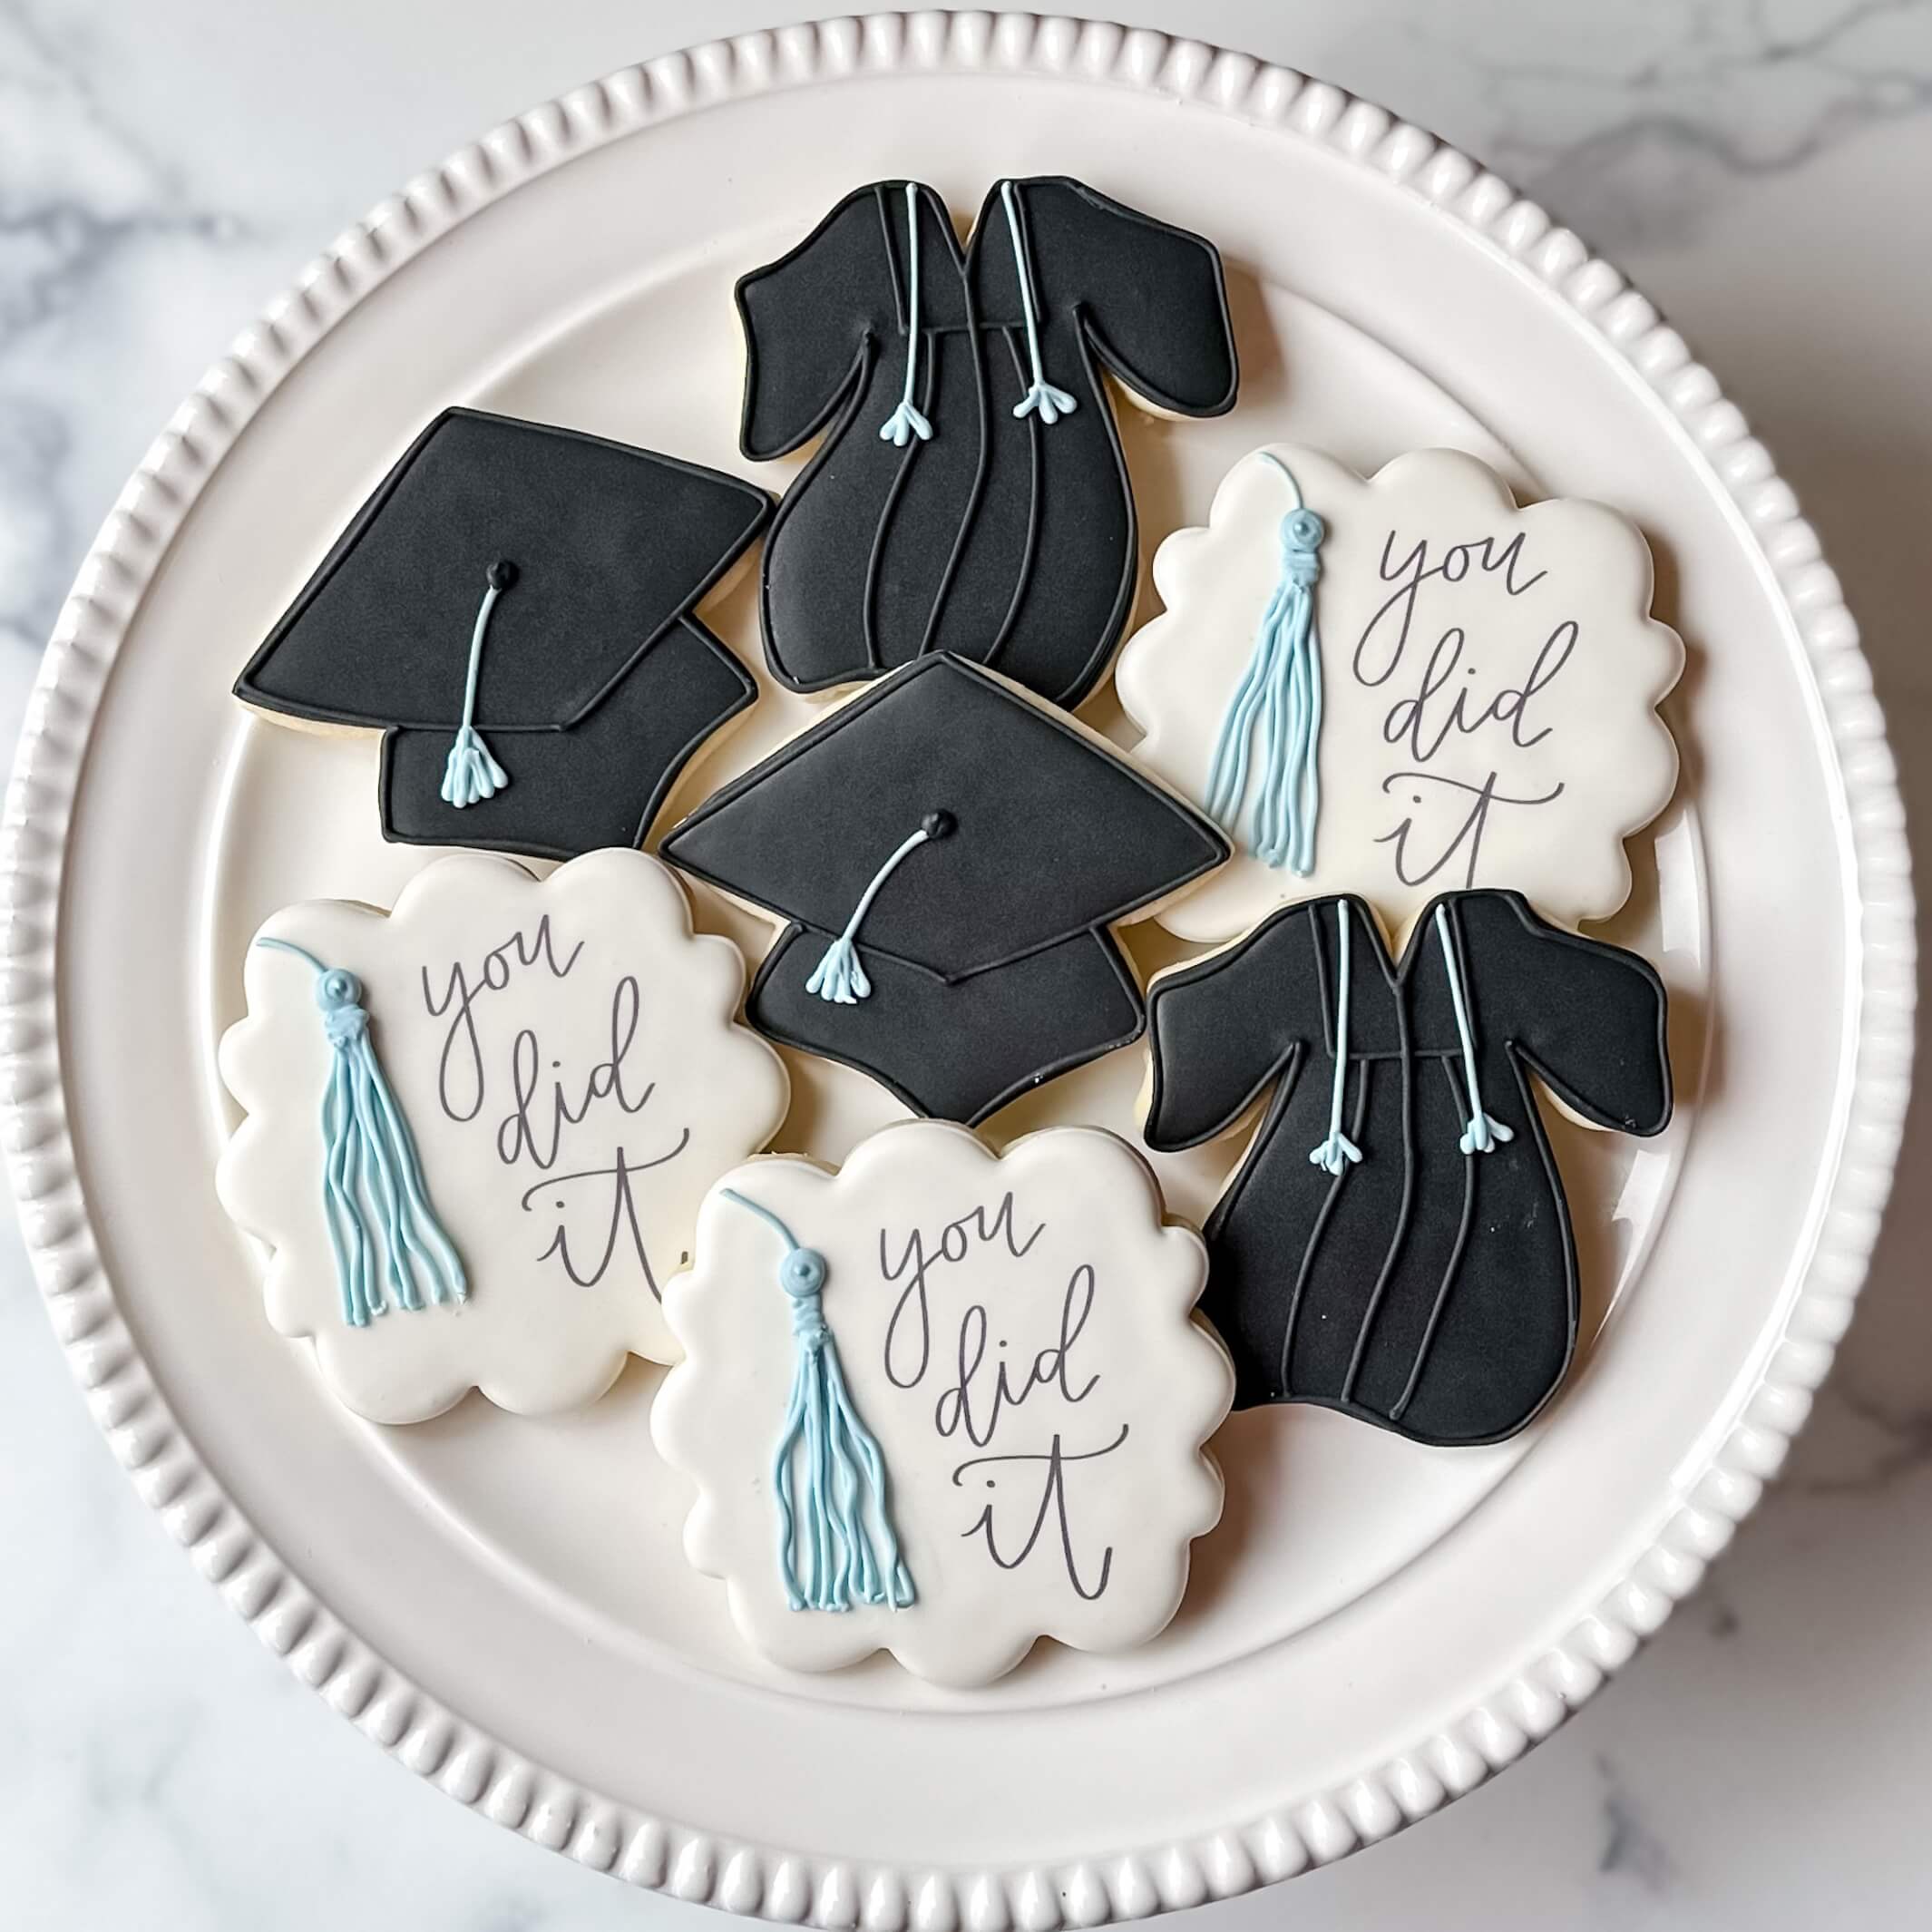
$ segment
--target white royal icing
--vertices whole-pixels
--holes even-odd
[[[698,1485],[685,1546],[698,1570],[724,1578],[737,1626],[759,1653],[794,1670],[833,1670],[885,1648],[913,1674],[953,1686],[984,1683],[1014,1667],[1040,1635],[1085,1650],[1117,1651],[1151,1639],[1170,1622],[1186,1589],[1190,1543],[1220,1517],[1222,1480],[1203,1446],[1228,1412],[1234,1385],[1226,1351],[1192,1312],[1205,1279],[1205,1249],[1191,1229],[1166,1224],[1152,1172],[1123,1141],[1097,1128],[1049,1128],[994,1155],[970,1131],[942,1122],[888,1127],[860,1145],[837,1174],[794,1156],[756,1159],[724,1178],[701,1208],[695,1267],[668,1285],[664,1309],[686,1351],[659,1390],[651,1419],[659,1449]],[[822,1306],[854,1410],[883,1456],[890,1528],[912,1586],[911,1604],[864,1603],[838,1613],[786,1606],[773,1469],[799,1359],[786,1297],[777,1282],[784,1242],[726,1189],[776,1217],[825,1263]]]
[[[244,966],[248,1012],[220,1043],[221,1077],[246,1113],[218,1166],[218,1191],[228,1214],[274,1250],[263,1287],[269,1322],[288,1337],[312,1337],[322,1374],[346,1404],[373,1420],[406,1423],[440,1413],[474,1386],[502,1408],[534,1414],[595,1399],[633,1353],[662,1362],[678,1353],[658,1295],[689,1256],[699,1203],[713,1179],[766,1145],[787,1108],[788,1079],[774,1050],[735,1020],[744,984],[743,959],[728,941],[693,934],[683,891],[669,870],[642,853],[611,848],[577,858],[541,882],[509,859],[468,853],[434,861],[408,883],[391,914],[345,902],[307,902],[275,913],[262,931],[360,979],[372,1043],[415,1142],[429,1199],[468,1276],[463,1303],[385,1312],[363,1328],[346,1324],[324,1210],[322,1104],[332,1056],[317,1008],[314,971],[286,951],[251,945]]]
[[[1649,615],[1654,564],[1641,533],[1612,509],[1582,500],[1553,500],[1519,508],[1505,483],[1474,456],[1441,449],[1402,454],[1369,480],[1315,451],[1280,445],[1242,458],[1219,485],[1206,526],[1179,530],[1158,547],[1152,573],[1166,610],[1128,639],[1117,669],[1118,698],[1145,737],[1131,756],[1193,801],[1204,804],[1223,721],[1283,572],[1281,523],[1294,502],[1281,464],[1325,526],[1312,602],[1322,678],[1313,866],[1304,873],[1264,864],[1254,853],[1251,788],[1232,822],[1234,859],[1157,916],[1174,933],[1195,942],[1231,940],[1284,903],[1345,891],[1366,897],[1399,932],[1439,892],[1488,885],[1518,889],[1549,918],[1570,924],[1612,915],[1627,897],[1631,877],[1621,842],[1664,807],[1676,783],[1676,746],[1654,707],[1682,674],[1684,647],[1675,632]]]

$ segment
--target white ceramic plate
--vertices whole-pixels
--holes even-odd
[[[503,1823],[636,1882],[782,1918],[933,1932],[1094,1922],[1244,1889],[1377,1839],[1479,1781],[1562,1720],[1693,1585],[1778,1464],[1850,1310],[1888,1176],[1909,1062],[1910,908],[1898,797],[1855,632],[1810,529],[1715,382],[1616,273],[1467,160],[1322,84],[1150,33],[984,15],[887,17],[749,38],[632,69],[502,128],[373,213],[216,366],[130,483],[60,621],[8,801],[7,1139],[43,1283],[97,1413],[135,1479],[268,1644],[404,1761]],[[810,1681],[758,1666],[678,1547],[687,1490],[654,1457],[646,1423],[657,1371],[639,1363],[591,1410],[531,1422],[470,1402],[429,1426],[387,1431],[355,1421],[260,1313],[258,1257],[219,1214],[210,1175],[229,1121],[211,1049],[238,1008],[242,941],[272,906],[317,894],[387,901],[428,854],[379,841],[372,746],[248,723],[227,695],[234,671],[394,454],[444,404],[473,402],[737,466],[735,276],[782,250],[851,185],[885,174],[925,178],[966,209],[1001,174],[1066,171],[1220,242],[1244,364],[1241,405],[1213,424],[1126,421],[1147,545],[1201,512],[1225,466],[1271,439],[1323,444],[1363,470],[1412,444],[1456,443],[1496,462],[1525,492],[1602,497],[1641,521],[1660,559],[1660,611],[1690,642],[1692,668],[1668,710],[1685,757],[1680,804],[1633,849],[1638,892],[1609,934],[1649,952],[1671,985],[1680,1119],[1649,1147],[1558,1128],[1586,1272],[1586,1344],[1577,1374],[1538,1428],[1498,1449],[1430,1452],[1314,1410],[1244,1415],[1218,1438],[1229,1506],[1168,1635],[1124,1659],[1043,1649],[1008,1681],[971,1697],[924,1688],[884,1663]],[[833,1157],[896,1109],[860,1077],[801,1061],[800,1099],[781,1144]],[[1142,1062],[1130,1049],[1000,1117],[998,1136],[1070,1117],[1129,1127]],[[795,727],[802,703],[776,696],[699,775],[712,784]],[[1205,1153],[1164,1165],[1172,1207],[1198,1219],[1221,1177]],[[753,599],[741,584],[718,627],[755,662]]]

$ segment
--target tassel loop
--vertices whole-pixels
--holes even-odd
[[[912,436],[922,442],[931,440],[933,433],[929,419],[914,405],[909,394],[903,396],[893,413],[880,427],[879,434],[881,441],[890,441],[896,448],[904,449]]]
[[[880,890],[902,861],[920,845],[949,836],[957,824],[950,813],[941,810],[927,813],[919,827],[889,855],[867,885],[843,932],[828,946],[806,982],[806,991],[830,1003],[854,1005],[869,998],[873,987],[856,951],[855,936]]]
[[[879,429],[879,438],[903,450],[914,436],[922,443],[932,439],[932,425],[913,402],[920,344],[919,300],[920,284],[919,215],[916,186],[909,181],[904,188],[908,245],[908,267],[906,298],[906,354],[903,392],[900,403]]]
[[[1348,1166],[1362,1162],[1362,1152],[1343,1131],[1342,1123],[1349,1056],[1349,1022],[1351,983],[1351,915],[1348,901],[1336,901],[1338,930],[1338,988],[1335,1020],[1334,1060],[1328,1134],[1324,1140],[1308,1153],[1308,1160],[1339,1180]]]
[[[763,1220],[786,1245],[777,1281],[789,1303],[796,1355],[787,1410],[772,1466],[781,1583],[789,1609],[844,1613],[864,1603],[903,1609],[914,1602],[914,1589],[893,1527],[883,1453],[856,1411],[821,1301],[828,1268],[822,1254],[798,1244],[786,1225],[769,1210],[728,1187],[721,1195]]]
[[[1277,584],[1260,624],[1248,664],[1225,711],[1212,756],[1206,797],[1208,813],[1232,831],[1249,787],[1250,762],[1260,738],[1250,837],[1255,855],[1273,869],[1287,867],[1302,877],[1312,873],[1320,797],[1318,749],[1322,711],[1321,652],[1312,604],[1326,528],[1322,517],[1305,506],[1293,473],[1270,452],[1262,453],[1288,482],[1295,502],[1280,525],[1281,561]]]
[[[486,588],[473,630],[467,666],[463,717],[447,756],[439,795],[459,811],[493,796],[510,784],[509,776],[493,756],[473,723],[482,650],[490,617],[499,596],[517,581],[517,567],[507,559],[498,559],[490,565],[486,574]]]
[[[430,1204],[413,1136],[375,1052],[361,981],[346,969],[328,967],[307,950],[288,941],[265,936],[256,944],[300,958],[316,971],[315,997],[332,1052],[330,1077],[322,1101],[324,1210],[346,1324],[363,1328],[392,1306],[413,1312],[424,1308],[424,1282],[430,1303],[461,1303],[469,1291],[463,1264]]]
[[[460,727],[450,749],[440,791],[444,801],[459,810],[493,796],[509,784],[508,775],[497,762],[473,725],[465,723]]]
[[[1454,938],[1444,905],[1437,905],[1434,921],[1449,986],[1464,1067],[1469,1112],[1458,1146],[1464,1156],[1486,1155],[1514,1139],[1514,1130],[1487,1114],[1480,1096],[1475,1044]]]
[[[1029,360],[1031,381],[1024,395],[1010,412],[1015,419],[1022,419],[1037,412],[1042,424],[1049,427],[1078,410],[1076,397],[1048,381],[1044,375],[1038,325],[1038,308],[1013,182],[1007,181],[1001,182],[1000,192],[1014,251]]]
[[[870,981],[857,957],[854,942],[849,935],[844,933],[832,942],[805,984],[807,991],[830,1003],[853,1005],[869,997],[872,990]]]
[[[1051,426],[1064,415],[1072,414],[1078,406],[1076,398],[1045,380],[1036,368],[1034,379],[1021,401],[1013,408],[1012,415],[1021,419],[1037,411],[1043,424]]]

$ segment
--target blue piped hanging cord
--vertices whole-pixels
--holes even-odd
[[[932,439],[932,424],[912,402],[920,342],[919,305],[920,269],[917,191],[913,182],[905,183],[908,248],[906,349],[903,391],[897,407],[879,429],[879,437],[903,450],[913,435],[922,442]]]
[[[325,1213],[346,1323],[360,1328],[388,1309],[374,1255],[379,1240],[385,1250],[381,1270],[399,1308],[415,1312],[425,1305],[415,1278],[419,1270],[426,1280],[430,1302],[460,1303],[468,1297],[463,1264],[429,1202],[414,1139],[373,1048],[360,981],[345,969],[330,968],[298,944],[267,936],[256,944],[300,958],[317,971],[315,996],[334,1055],[322,1109]]]
[[[785,1245],[777,1282],[789,1301],[797,1353],[789,1403],[772,1469],[778,1518],[778,1554],[782,1582],[790,1609],[841,1612],[862,1603],[907,1608],[914,1601],[914,1589],[892,1524],[883,1453],[852,1404],[835,1342],[823,1317],[822,1293],[828,1271],[823,1255],[798,1244],[785,1223],[768,1209],[727,1187],[720,1195],[764,1221]],[[795,1464],[803,1460],[803,1491],[795,1487]]]
[[[1037,411],[1042,424],[1051,426],[1062,416],[1077,411],[1077,398],[1045,380],[1037,322],[1037,306],[1012,181],[1004,181],[1000,189],[1014,250],[1032,379],[1027,393],[1010,413],[1017,419]]]
[[[1362,1161],[1361,1150],[1343,1133],[1342,1122],[1349,1054],[1348,1043],[1351,978],[1351,912],[1346,902],[1338,901],[1339,991],[1335,1017],[1334,1065],[1328,1137],[1309,1153],[1308,1160],[1339,1179],[1348,1165]]]
[[[927,814],[919,829],[904,840],[879,868],[865,889],[842,932],[826,950],[806,982],[806,990],[827,1002],[852,1005],[869,998],[873,987],[854,948],[857,932],[882,887],[903,860],[922,844],[948,836],[955,825],[951,815],[942,810]]]
[[[1305,876],[1312,871],[1320,805],[1319,743],[1322,707],[1321,647],[1313,613],[1313,590],[1320,575],[1319,550],[1327,532],[1320,515],[1306,508],[1293,474],[1272,452],[1261,453],[1287,480],[1294,504],[1280,524],[1281,573],[1240,683],[1226,707],[1213,754],[1206,798],[1208,813],[1232,831],[1248,787],[1252,741],[1259,727],[1260,747],[1251,826],[1253,849],[1264,864]]]
[[[1513,1139],[1513,1130],[1488,1116],[1483,1107],[1479,1090],[1476,1053],[1457,956],[1445,906],[1436,907],[1435,922],[1449,981],[1460,1044],[1470,1111],[1459,1145],[1463,1155],[1486,1154]]]
[[[462,722],[447,755],[440,796],[454,808],[463,809],[494,795],[510,783],[509,776],[495,759],[473,723],[481,657],[488,621],[498,597],[516,581],[516,567],[507,560],[499,559],[488,568],[486,588],[474,624],[468,659]]]

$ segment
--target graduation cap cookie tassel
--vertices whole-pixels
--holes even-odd
[[[371,1043],[361,981],[346,970],[329,967],[305,949],[288,941],[265,936],[257,945],[291,954],[316,971],[315,997],[334,1056],[322,1108],[325,1214],[346,1323],[359,1328],[388,1308],[373,1264],[377,1240],[385,1246],[384,1271],[400,1309],[415,1312],[425,1306],[415,1278],[420,1269],[434,1303],[461,1303],[467,1298],[467,1282],[460,1259],[429,1202],[414,1140]]]
[[[900,1554],[889,1508],[883,1453],[853,1406],[834,1341],[823,1317],[822,1293],[827,1273],[824,1255],[797,1243],[785,1223],[773,1212],[727,1186],[721,1195],[765,1222],[786,1246],[777,1279],[790,1303],[797,1355],[789,1404],[772,1469],[779,1521],[778,1556],[786,1601],[792,1610],[845,1611],[861,1603],[906,1608],[915,1600],[912,1580]],[[802,1492],[794,1479],[802,1472]]]
[[[1315,833],[1320,804],[1318,755],[1322,703],[1320,645],[1313,617],[1313,588],[1320,576],[1319,550],[1327,532],[1322,518],[1305,506],[1294,477],[1280,458],[1262,453],[1287,480],[1294,503],[1280,526],[1282,565],[1277,586],[1263,618],[1249,662],[1225,714],[1212,758],[1206,799],[1208,811],[1232,831],[1248,785],[1251,744],[1258,726],[1261,742],[1256,793],[1252,817],[1254,850],[1265,864],[1306,875],[1313,870]]]
[[[1513,1139],[1513,1130],[1489,1117],[1484,1109],[1479,1091],[1476,1054],[1455,945],[1445,906],[1438,905],[1434,920],[1447,972],[1460,1044],[1470,1112],[1459,1145],[1463,1155],[1487,1154]]]
[[[913,435],[922,442],[932,439],[932,424],[912,402],[920,343],[919,304],[920,278],[917,189],[910,181],[905,186],[908,244],[906,356],[903,389],[900,404],[879,429],[879,438],[903,449]]]
[[[482,651],[489,619],[497,599],[517,581],[516,565],[502,558],[489,565],[485,591],[474,623],[467,666],[463,719],[448,753],[440,795],[458,810],[493,796],[510,784],[509,776],[494,758],[473,723]]]
[[[1351,977],[1351,913],[1347,901],[1335,901],[1338,922],[1338,992],[1335,1020],[1334,1066],[1328,1137],[1309,1153],[1308,1160],[1339,1179],[1348,1165],[1361,1162],[1361,1150],[1343,1133],[1342,1122],[1349,1058],[1349,1016]]]
[[[883,863],[869,883],[841,934],[832,942],[805,984],[807,991],[828,1002],[848,1005],[865,1000],[871,993],[871,983],[857,956],[854,942],[857,931],[882,887],[903,860],[920,845],[949,835],[955,826],[951,815],[943,811],[928,812],[919,829],[903,841]]]
[[[1008,180],[1000,183],[1000,192],[1014,250],[1032,378],[1029,391],[1010,413],[1019,419],[1037,411],[1042,424],[1051,426],[1063,415],[1074,413],[1078,406],[1075,397],[1048,382],[1044,376],[1038,333],[1036,304],[1013,183]]]

